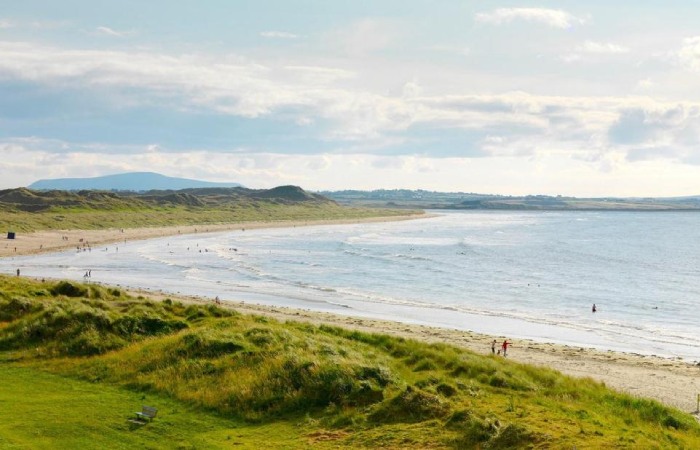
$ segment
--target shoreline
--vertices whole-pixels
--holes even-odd
[[[700,421],[700,414],[696,409],[697,396],[700,392],[700,365],[695,365],[684,361],[655,356],[609,351],[499,336],[494,336],[473,332],[430,326],[344,315],[280,306],[269,306],[232,300],[222,299],[219,306],[232,309],[244,314],[263,315],[283,322],[294,321],[331,325],[366,332],[392,335],[432,343],[444,343],[468,349],[478,354],[487,355],[491,354],[491,343],[495,338],[499,345],[506,337],[513,344],[509,347],[508,358],[514,361],[552,369],[577,378],[590,378],[618,391],[638,397],[650,398],[694,416]],[[134,296],[142,295],[154,300],[161,301],[167,298],[185,303],[213,304],[216,300],[202,297],[171,294],[163,291],[123,288]]]
[[[659,356],[601,350],[508,337],[514,344],[507,356],[514,361],[551,368],[575,377],[588,377],[601,382],[616,390],[636,396],[654,399],[700,418],[696,410],[696,400],[700,390],[700,364]],[[245,222],[210,225],[195,225],[149,228],[90,230],[61,230],[36,232],[19,236],[13,241],[7,240],[5,246],[0,245],[0,257],[6,257],[53,252],[88,245],[92,246],[186,234],[212,233],[231,230],[400,221],[433,217],[430,213],[399,216],[328,220]],[[303,321],[319,324],[328,324],[370,332],[395,335],[427,342],[442,342],[465,348],[481,354],[490,354],[493,338],[500,344],[506,337],[440,327],[352,316],[280,306],[269,306],[224,299],[221,304],[247,314],[260,314],[284,321]],[[118,286],[130,292],[159,300],[167,298],[191,303],[213,303],[210,298]]]
[[[435,216],[426,213],[391,216],[382,216],[362,218],[266,221],[237,222],[233,223],[134,228],[89,230],[46,230],[27,233],[18,233],[14,239],[4,239],[4,243],[0,245],[0,258],[55,252],[68,249],[83,248],[91,246],[143,240],[168,236],[219,232],[246,229],[279,228],[307,226],[363,223],[389,222],[427,218]]]

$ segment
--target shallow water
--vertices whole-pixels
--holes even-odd
[[[437,217],[412,221],[254,230],[178,236],[112,245],[85,252],[69,252],[1,259],[0,270],[12,274],[19,266],[25,275],[41,277],[57,277],[82,280],[86,270],[92,270],[91,281],[238,300],[433,325],[573,345],[679,357],[690,360],[700,359],[700,266],[700,213],[682,212],[439,212]],[[590,312],[594,302],[599,312]]]

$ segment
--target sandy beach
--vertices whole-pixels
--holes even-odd
[[[273,221],[262,221],[221,224],[190,225],[159,227],[89,230],[51,230],[26,233],[17,233],[15,239],[4,239],[0,246],[0,257],[53,252],[65,249],[74,249],[89,246],[95,247],[100,245],[117,244],[121,242],[148,239],[183,234],[207,233],[246,229],[274,228],[336,224],[366,223],[408,220],[431,217],[427,214],[410,214],[397,216],[352,219]]]
[[[604,383],[611,388],[637,396],[651,398],[689,413],[697,414],[697,399],[700,392],[700,366],[678,360],[634,354],[598,350],[522,340],[508,339],[513,342],[507,358],[520,362],[549,367],[575,377],[588,377]],[[94,246],[173,235],[224,231],[244,228],[285,227],[414,219],[421,216],[412,215],[384,218],[320,221],[253,222],[231,224],[107,230],[78,230],[46,231],[18,235],[15,240],[6,240],[0,247],[0,257],[54,251],[86,245]],[[491,341],[501,342],[508,336],[491,336],[465,331],[346,316],[280,307],[263,306],[240,302],[236,299],[222,298],[222,303],[243,313],[267,315],[282,321],[292,320],[336,325],[360,330],[401,336],[429,342],[443,342],[467,348],[477,353],[491,354]],[[155,299],[171,298],[187,302],[212,302],[212,299],[179,296],[162,292],[140,293]]]

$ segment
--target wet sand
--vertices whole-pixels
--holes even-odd
[[[700,365],[666,358],[598,350],[523,340],[508,339],[514,343],[508,353],[508,358],[520,362],[549,367],[575,377],[588,377],[604,383],[611,388],[637,396],[655,399],[665,404],[700,417],[697,412],[697,397],[700,392]],[[405,220],[426,217],[427,215],[404,216],[350,220],[310,221],[255,222],[214,225],[184,226],[133,229],[45,231],[18,235],[15,240],[6,240],[0,244],[0,257],[53,251],[87,245],[101,245],[173,235],[244,229]],[[331,324],[365,331],[396,335],[428,342],[442,342],[465,347],[478,353],[490,354],[492,339],[500,343],[507,336],[489,336],[465,331],[346,316],[280,307],[263,306],[240,302],[235,299],[222,299],[222,304],[244,313],[268,315],[282,321],[292,320]],[[188,302],[207,303],[213,299],[185,297],[159,292],[142,293],[154,299],[166,297]]]

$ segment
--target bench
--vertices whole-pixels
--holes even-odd
[[[145,424],[151,421],[156,417],[157,413],[157,408],[149,406],[143,405],[142,407],[142,411],[138,412],[135,412],[136,418],[134,419],[130,419],[129,422],[141,425]]]

